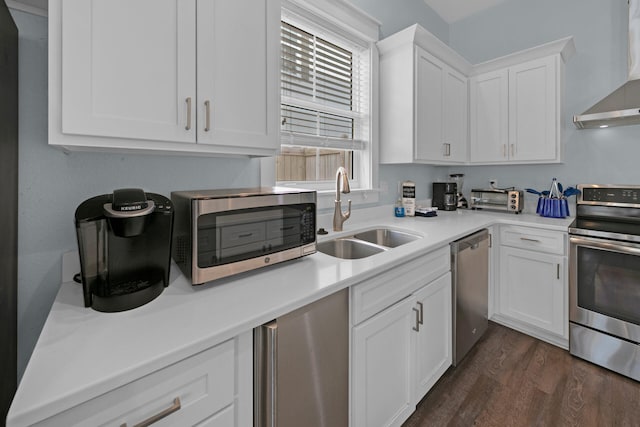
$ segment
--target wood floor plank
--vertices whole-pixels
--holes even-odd
[[[570,355],[567,351],[492,322],[485,335],[456,368],[450,368],[419,404],[416,411],[403,427],[475,426],[484,427],[527,426],[633,427],[640,426],[640,383]]]

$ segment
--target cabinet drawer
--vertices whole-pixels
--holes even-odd
[[[171,412],[170,407],[176,410],[153,425],[157,426],[194,425],[205,420],[205,425],[219,418],[227,419],[236,395],[236,361],[238,350],[238,339],[233,339],[197,354],[60,413],[37,424],[44,426],[132,426],[165,411]],[[177,405],[177,398],[181,409],[176,409]]]
[[[417,259],[398,266],[366,281],[352,287],[352,319],[354,326],[411,294],[423,285],[440,276],[450,270],[450,250],[449,245],[427,254]]]
[[[501,226],[500,231],[500,243],[501,245],[542,252],[564,255],[566,251],[566,233],[558,231],[552,231],[529,227],[511,226]]]

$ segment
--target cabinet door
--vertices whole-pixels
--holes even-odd
[[[352,411],[354,427],[399,426],[408,418],[415,408],[413,396],[413,357],[415,350],[416,333],[412,328],[416,326],[415,302],[413,298],[407,298],[361,324],[353,328],[352,337]]]
[[[508,160],[508,85],[508,70],[505,69],[481,75],[472,79],[470,85],[470,162],[500,162]]]
[[[195,0],[67,0],[62,6],[62,82],[62,133],[73,134],[184,142],[195,142],[195,115],[192,104],[191,127],[188,119],[188,102],[194,103],[196,95],[195,44]]]
[[[436,382],[452,364],[452,305],[451,274],[447,273],[429,284],[414,294],[418,306],[421,311],[422,321],[417,334],[416,357],[416,385],[415,402],[420,401]]]
[[[448,144],[445,148],[444,160],[455,162],[466,162],[468,150],[468,99],[467,78],[461,74],[456,72],[451,69],[446,69],[444,76],[444,103],[443,107],[444,113],[444,143]]]
[[[198,0],[197,28],[198,44],[197,58],[198,94],[197,104],[198,120],[198,142],[236,147],[249,147],[274,149],[278,147],[279,113],[280,3],[272,0]]]
[[[444,159],[445,149],[443,123],[444,77],[445,68],[444,64],[420,48],[416,48],[416,89],[415,94],[416,98],[415,139],[415,158],[420,161],[439,160]]]
[[[563,283],[565,258],[557,255],[552,255],[502,246],[500,250],[500,312],[505,315],[561,336],[564,334],[564,314],[566,302]]]
[[[557,90],[556,69],[557,56],[552,56],[514,66],[509,69],[509,149],[511,159],[517,161],[540,161],[557,159],[557,146],[558,112],[556,94]]]

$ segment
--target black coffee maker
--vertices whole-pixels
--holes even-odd
[[[77,207],[75,214],[75,222],[79,249],[84,299],[85,306],[103,312],[115,312],[127,310],[143,305],[159,296],[169,283],[173,218],[173,206],[169,199],[158,194],[146,193],[140,189],[119,189],[110,194],[101,195],[86,200]]]
[[[456,210],[458,202],[457,195],[457,186],[456,182],[434,182],[432,188],[432,206],[445,211],[451,211]]]

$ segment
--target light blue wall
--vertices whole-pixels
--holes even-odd
[[[474,64],[571,35],[574,37],[577,52],[569,61],[566,67],[564,110],[562,114],[564,128],[565,163],[560,165],[478,167],[450,168],[450,171],[460,171],[466,174],[465,187],[467,191],[473,187],[487,187],[489,178],[496,178],[500,186],[534,187],[540,189],[547,189],[553,176],[565,184],[594,183],[640,184],[640,172],[637,161],[640,157],[640,126],[587,130],[577,130],[572,123],[572,115],[581,113],[625,81],[627,72],[627,0],[535,0],[510,0],[496,7],[450,26],[450,46]]]
[[[437,13],[427,6],[424,0],[351,0],[352,3],[381,22],[380,38],[384,38],[416,23],[421,25],[432,33],[445,43],[449,42],[449,26]],[[379,185],[381,189],[380,198],[380,203],[384,204],[393,203],[397,196],[397,183],[407,180],[416,182],[416,199],[421,200],[431,197],[431,182],[436,181],[443,181],[447,175],[447,168],[421,165],[380,165],[379,173],[380,177]]]
[[[19,213],[18,336],[18,371],[21,376],[57,292],[61,277],[61,257],[64,252],[77,249],[73,218],[75,209],[81,201],[95,195],[109,193],[115,188],[138,187],[168,196],[172,190],[258,186],[260,182],[259,160],[255,159],[205,158],[151,155],[80,153],[67,154],[47,145],[47,18],[11,10],[19,31],[19,151]]]

